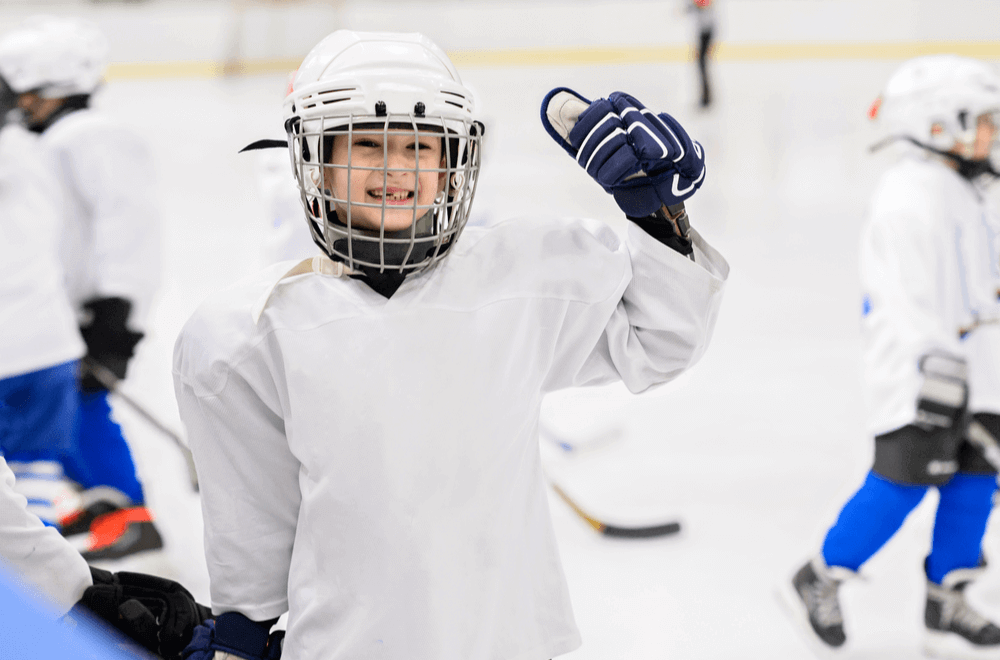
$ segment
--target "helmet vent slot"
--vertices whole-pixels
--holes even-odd
[[[352,100],[354,94],[360,91],[355,87],[349,87],[326,90],[307,95],[302,98],[301,102],[303,109],[310,109],[314,108],[318,105],[328,105],[340,102]]]

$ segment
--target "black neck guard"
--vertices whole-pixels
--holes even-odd
[[[407,258],[410,263],[423,261],[431,256],[437,247],[437,237],[416,238],[411,245],[406,244],[386,243],[381,246],[375,241],[353,240],[350,253],[361,260],[371,263],[385,263],[384,269],[374,266],[354,266],[354,270],[359,273],[351,277],[363,281],[382,296],[389,298],[398,290],[405,278],[412,270],[400,271],[399,267]],[[334,242],[334,249],[342,253],[348,253],[348,238],[341,238]],[[399,232],[387,233],[385,237],[409,238],[409,230],[402,230]],[[323,245],[316,241],[320,248],[334,261],[345,261],[335,253],[331,255]],[[439,247],[442,254],[450,248],[452,242],[446,242]]]
[[[364,282],[377,293],[388,299],[399,289],[406,277],[406,273],[402,273],[397,270],[389,270],[381,271],[377,268],[361,267],[360,270],[362,274],[351,275],[352,279],[357,279]]]
[[[53,125],[56,121],[69,114],[78,110],[89,108],[90,95],[81,94],[79,95],[72,95],[64,98],[61,105],[55,111],[42,121],[38,122],[27,121],[27,128],[31,131],[40,134]]]

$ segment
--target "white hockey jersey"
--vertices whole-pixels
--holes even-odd
[[[51,154],[63,186],[66,205],[61,250],[70,298],[76,307],[90,298],[118,296],[130,300],[134,306],[128,324],[133,330],[144,331],[152,299],[160,280],[161,254],[160,240],[161,218],[154,183],[154,171],[146,145],[140,137],[97,111],[85,109],[73,112],[58,120],[42,134],[42,142]]]
[[[979,218],[963,236],[971,266],[976,272],[987,274],[980,286],[970,292],[970,305],[973,315],[972,327],[964,329],[964,341],[969,373],[969,409],[973,412],[986,412],[1000,414],[1000,217],[984,208]]]
[[[61,266],[57,253],[57,202],[59,191],[41,158],[37,139],[19,126],[7,125],[0,132],[0,379],[49,367],[78,358],[83,354],[83,345],[70,304],[65,293]]]
[[[80,599],[85,589],[93,584],[90,569],[78,551],[54,528],[45,526],[39,518],[27,511],[27,502],[24,496],[13,491],[15,477],[4,460],[0,456],[0,559],[14,575],[20,578],[27,589],[40,595],[53,604],[58,615],[66,614]]]
[[[537,439],[540,402],[547,391],[622,380],[635,393],[670,380],[699,360],[712,334],[728,264],[696,234],[696,264],[629,225],[627,243],[606,225],[522,218],[485,229],[468,227],[449,257],[430,271],[409,277],[388,301],[361,282],[324,273],[337,266],[322,256],[298,265],[281,263],[208,299],[188,322],[175,344],[175,389],[200,476],[213,611],[238,611],[258,621],[290,612],[283,656],[293,660],[543,660],[572,651],[580,643],[551,525]]]
[[[918,394],[923,380],[918,368],[922,356],[933,353],[965,358],[962,336],[983,310],[990,272],[984,264],[987,246],[981,243],[981,228],[987,210],[983,199],[973,185],[936,157],[908,152],[884,174],[873,197],[869,221],[862,238],[861,277],[864,296],[865,387],[869,410],[869,431],[876,436],[915,422]]]

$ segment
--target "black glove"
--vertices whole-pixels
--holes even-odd
[[[121,379],[125,378],[128,361],[133,357],[135,348],[144,335],[128,329],[127,324],[133,304],[128,300],[118,297],[92,299],[82,304],[88,318],[80,328],[81,334],[87,347],[87,358],[101,364]],[[82,388],[87,391],[106,389],[97,379],[84,368],[81,381]]]
[[[211,617],[211,609],[196,602],[193,596],[180,584],[167,579],[145,574],[124,572],[114,573],[91,567],[94,585],[86,589],[80,602],[85,608],[148,650],[167,660],[179,659],[184,648],[191,640],[195,627]]]

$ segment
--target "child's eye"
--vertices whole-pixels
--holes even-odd
[[[357,147],[368,148],[380,148],[381,146],[378,142],[373,139],[367,138],[359,138],[354,141],[353,145]]]
[[[421,142],[419,145],[419,150],[422,152],[427,152],[433,148],[433,144]],[[417,147],[417,143],[413,143],[408,148],[415,151]]]

